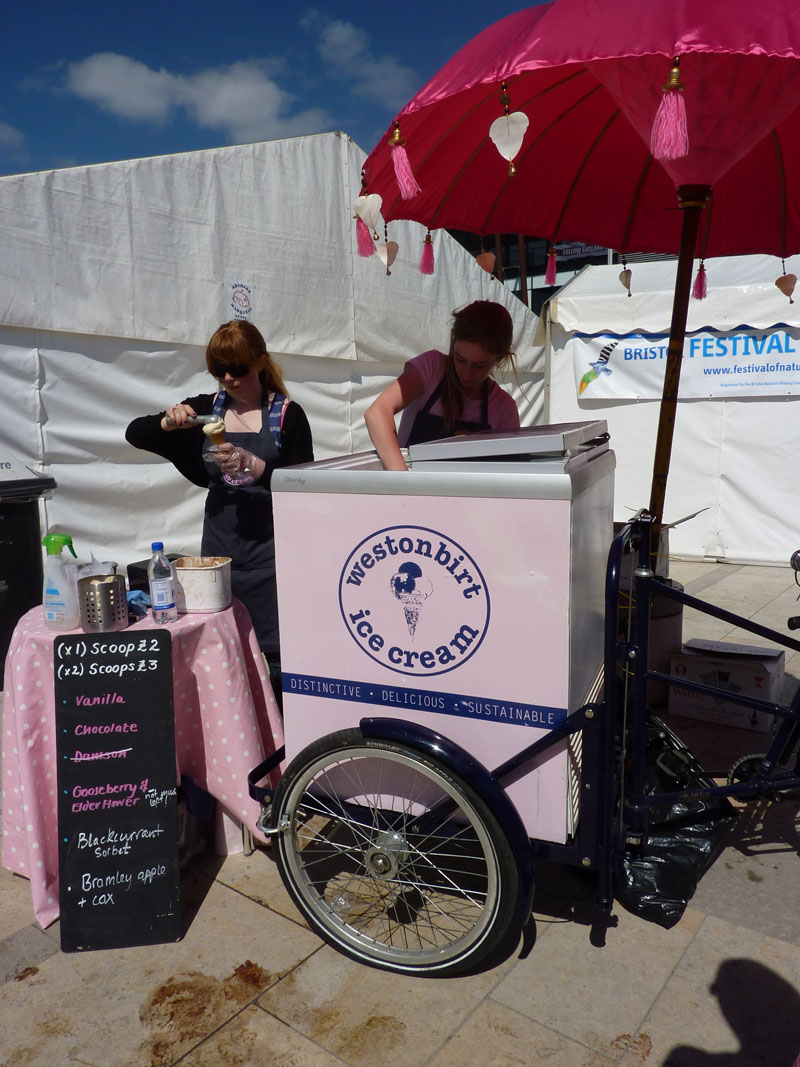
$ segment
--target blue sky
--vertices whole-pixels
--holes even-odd
[[[488,25],[527,4],[479,0],[431,0],[366,5],[238,0],[227,3],[179,0],[43,0],[7,6],[0,51],[0,175],[164,154],[341,129],[368,152],[406,101],[468,40]]]

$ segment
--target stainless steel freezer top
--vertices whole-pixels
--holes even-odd
[[[609,448],[605,421],[530,428],[510,435],[472,435],[434,443],[440,445],[456,444],[459,455],[453,458],[410,459],[410,471],[386,471],[374,451],[333,458],[296,466],[276,469],[270,479],[273,492],[327,493],[414,496],[549,499],[570,500],[588,484],[614,470],[615,458]],[[500,441],[507,450],[499,453],[489,445]],[[551,450],[552,445],[563,445],[565,441],[573,448]],[[532,450],[537,439],[541,448],[538,453]]]
[[[409,458],[415,466],[421,461],[434,460],[456,460],[505,459],[510,456],[527,457],[532,460],[545,456],[568,456],[591,447],[593,443],[609,439],[606,420],[589,421],[532,426],[501,433],[490,432],[458,436],[411,445],[408,449]]]

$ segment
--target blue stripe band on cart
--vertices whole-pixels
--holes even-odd
[[[396,687],[346,679],[288,673],[283,672],[283,692],[380,706],[403,710],[407,709],[459,716],[487,721],[527,726],[539,729],[551,729],[563,723],[567,715],[567,708],[557,708],[540,705],[412,688]]]

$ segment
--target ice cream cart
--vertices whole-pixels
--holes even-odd
[[[527,428],[509,434],[479,434],[411,446],[408,472],[386,472],[373,451],[276,471],[272,480],[280,618],[287,766],[275,789],[257,785],[277,762],[264,762],[250,776],[251,793],[264,804],[264,821],[285,885],[311,926],[338,949],[363,962],[399,972],[439,976],[462,973],[505,953],[531,911],[534,858],[545,856],[599,871],[598,904],[610,910],[615,856],[646,825],[642,775],[630,776],[638,792],[633,801],[621,798],[617,666],[621,655],[644,709],[647,677],[647,611],[637,641],[621,642],[618,617],[620,558],[632,548],[639,551],[635,582],[653,581],[640,521],[612,543],[614,457],[604,421]],[[638,603],[649,603],[650,587],[636,585]]]

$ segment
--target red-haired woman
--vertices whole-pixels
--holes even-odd
[[[269,356],[264,338],[254,324],[236,319],[219,327],[207,344],[206,367],[219,384],[218,392],[190,397],[157,414],[134,419],[125,431],[128,443],[167,458],[183,476],[207,490],[201,549],[204,556],[231,556],[232,591],[249,609],[260,647],[269,664],[273,687],[280,701],[280,658],[270,477],[275,468],[313,461],[312,436],[303,408],[288,399],[280,368]],[[217,415],[224,420],[226,443],[210,450],[201,425],[192,421],[198,416]]]

